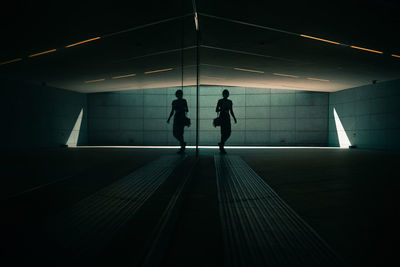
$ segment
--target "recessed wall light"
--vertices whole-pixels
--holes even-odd
[[[67,48],[75,46],[89,42],[97,40],[101,38],[102,37],[97,37],[93,38],[79,42],[72,44],[64,46]]]
[[[166,68],[168,69],[164,69],[149,71],[145,72],[145,74],[149,74],[161,72],[169,71],[173,69],[174,68]]]
[[[324,82],[330,82],[330,80],[323,79],[317,78],[306,78],[309,80],[319,81]]]
[[[235,70],[249,72],[264,74],[264,71],[255,70],[240,68],[234,68]]]
[[[383,54],[383,52],[375,50],[365,48],[356,46],[350,46],[350,47],[355,49],[362,50],[375,53],[382,54]]]
[[[112,79],[118,79],[123,78],[136,76],[136,74],[126,74],[128,75],[124,75],[116,76],[112,77]]]
[[[15,58],[17,59],[7,60],[9,61],[0,62],[0,65],[3,65],[15,62],[21,61],[23,59],[21,58]]]
[[[291,75],[287,74],[273,73],[273,75],[286,77],[295,78],[299,78],[299,76]]]
[[[307,35],[301,34],[300,35],[300,36],[307,38],[316,40],[329,43],[340,45],[341,43],[333,41],[332,41],[325,39],[315,37]]]
[[[105,78],[100,78],[102,79],[90,80],[84,82],[86,83],[91,83],[100,82],[105,80]]]
[[[34,57],[45,54],[51,53],[56,51],[58,49],[53,49],[49,50],[46,51],[42,52],[41,52],[27,56],[30,57]]]

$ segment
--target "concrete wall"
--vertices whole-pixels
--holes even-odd
[[[378,83],[331,93],[329,103],[329,146],[339,146],[338,135],[333,113],[333,109],[335,109],[347,135],[352,145],[355,145],[360,148],[381,149],[400,149],[400,144],[399,140],[400,134],[400,80]]]
[[[226,144],[231,145],[299,145],[326,146],[328,141],[328,93],[324,93],[289,90],[280,90],[257,88],[206,86],[202,86],[200,93],[200,145],[215,145],[219,140],[220,136],[219,129],[212,126],[212,119],[216,116],[215,107],[223,89],[227,88],[230,92],[230,98],[234,104],[234,111],[238,120],[238,124],[232,124],[232,135]],[[177,88],[159,88],[151,89],[89,94],[88,96],[89,120],[88,131],[89,143],[93,145],[176,145],[177,142],[172,135],[172,124],[166,124],[166,120],[170,111],[170,106]],[[196,106],[195,87],[184,87],[184,94],[189,106],[189,116],[192,120],[193,126],[185,129],[185,138],[189,145],[195,143],[195,112]]]
[[[137,145],[148,144],[157,145],[176,144],[176,141],[172,135],[172,121],[168,125],[166,121],[169,113],[172,100],[175,99],[175,92],[178,88],[158,88],[156,89],[134,90],[127,91],[100,93],[88,94],[88,142],[92,145]],[[190,112],[189,116],[193,119],[192,113],[194,110],[191,92],[194,88],[184,88],[184,97],[188,102]],[[186,128],[185,135],[187,142],[192,143],[194,126]]]
[[[15,81],[5,81],[0,81],[1,87],[1,114],[3,114],[3,126],[1,132],[3,149],[22,149],[41,148],[58,147],[66,144],[68,140],[82,145],[87,143],[87,100],[86,95],[56,88],[31,84],[22,83]],[[72,131],[81,110],[83,110],[82,117],[82,121],[80,131]]]

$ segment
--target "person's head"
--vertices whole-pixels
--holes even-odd
[[[226,88],[224,91],[223,89],[222,95],[224,98],[228,98],[229,96],[229,92]]]
[[[177,90],[175,94],[178,99],[181,99],[183,96],[183,91],[181,90]]]

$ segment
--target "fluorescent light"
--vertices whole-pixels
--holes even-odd
[[[392,54],[391,56],[398,58],[400,58],[400,55]]]
[[[64,46],[67,48],[71,47],[85,43],[96,40],[100,39],[102,37],[97,37],[93,38],[79,42],[72,44]]]
[[[234,68],[235,70],[249,72],[259,73],[264,74],[264,72],[262,71],[248,69],[238,68]]]
[[[105,80],[105,78],[100,79],[92,80],[85,81],[85,83],[91,83],[100,82]]]
[[[128,75],[124,75],[116,76],[112,77],[112,79],[118,79],[123,78],[136,76],[136,74],[126,74]]]
[[[58,49],[53,49],[49,50],[42,52],[30,55],[27,57],[34,57],[45,54],[53,52],[54,52]]]
[[[342,43],[337,42],[324,39],[311,36],[302,34],[299,35],[306,38],[308,38],[316,40],[325,42],[339,45],[340,44]]]
[[[166,69],[162,69],[158,70],[150,71],[145,72],[145,74],[157,73],[158,72],[163,72],[172,70],[174,68],[168,68]]]
[[[7,60],[9,61],[0,62],[0,65],[3,65],[15,62],[21,61],[23,59],[21,58],[15,58],[17,59]]]
[[[383,52],[375,50],[364,48],[356,46],[349,46],[352,48],[366,51],[380,54],[383,54]]]
[[[319,81],[326,82],[330,82],[330,80],[315,78],[306,78],[309,80]]]
[[[273,73],[273,75],[287,77],[295,78],[299,78],[299,76],[291,75],[287,74]]]

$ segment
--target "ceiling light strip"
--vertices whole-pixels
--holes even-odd
[[[158,70],[150,71],[145,72],[145,74],[149,74],[161,72],[169,71],[173,69],[174,68],[168,68],[166,69],[162,69]]]
[[[204,45],[200,45],[201,48],[205,48],[214,50],[218,50],[228,52],[240,54],[255,56],[259,57],[270,58],[276,59],[288,62],[301,63],[300,61],[297,61],[289,59],[278,57],[267,55],[260,54],[249,52],[239,50],[235,50],[224,48],[212,46]]]
[[[196,48],[195,44],[194,46],[190,46],[182,48],[173,49],[156,52],[133,57],[121,59],[122,60],[115,61],[116,63],[125,62],[132,60],[134,60],[149,57],[154,56],[171,53],[177,52],[181,52],[185,50],[188,50]]]
[[[400,55],[392,54],[390,55],[393,57],[400,58]]]
[[[51,53],[57,51],[57,49],[52,49],[50,50],[49,50],[42,52],[34,54],[28,56],[28,57],[32,58],[30,57],[35,57],[41,55]]]
[[[365,48],[356,46],[350,46],[350,47],[355,49],[362,50],[375,53],[382,54],[383,54],[383,52],[375,50]]]
[[[126,74],[128,75],[124,75],[116,76],[112,77],[112,79],[117,79],[131,77],[136,76],[136,74]]]
[[[93,41],[100,39],[102,37],[96,37],[94,38],[93,38],[79,42],[73,44],[67,45],[64,47],[68,48],[82,44]]]
[[[90,80],[84,82],[86,83],[91,83],[100,82],[105,80],[105,78],[100,78],[102,79]]]
[[[299,35],[306,38],[317,40],[320,41],[334,44],[338,45],[342,44],[341,43],[333,41],[332,41],[325,39],[315,37],[307,35],[301,34]]]
[[[203,16],[216,19],[225,21],[233,23],[240,24],[257,28],[259,28],[272,31],[284,33],[292,35],[298,35],[298,33],[291,32],[275,28],[268,27],[260,25],[250,23],[237,20],[230,19],[226,18],[199,12],[198,14],[202,16]]]
[[[187,14],[179,16],[177,16],[161,20],[138,26],[133,27],[115,32],[110,33],[102,35],[101,37],[104,38],[110,37],[116,35],[122,34],[133,31],[145,28],[159,24],[160,24],[171,21],[176,20],[190,16],[194,15],[192,14],[194,13],[187,13]]]
[[[330,82],[330,80],[315,78],[306,78],[309,80],[319,81],[324,82]]]
[[[240,68],[234,68],[234,69],[239,71],[250,72],[264,74],[264,72],[262,71],[248,69]]]
[[[287,74],[273,73],[273,75],[286,77],[295,78],[299,78],[299,76],[291,75]]]
[[[22,60],[22,58],[15,58],[17,59],[7,60],[9,61],[0,62],[0,65],[3,65],[11,63],[17,62]]]

